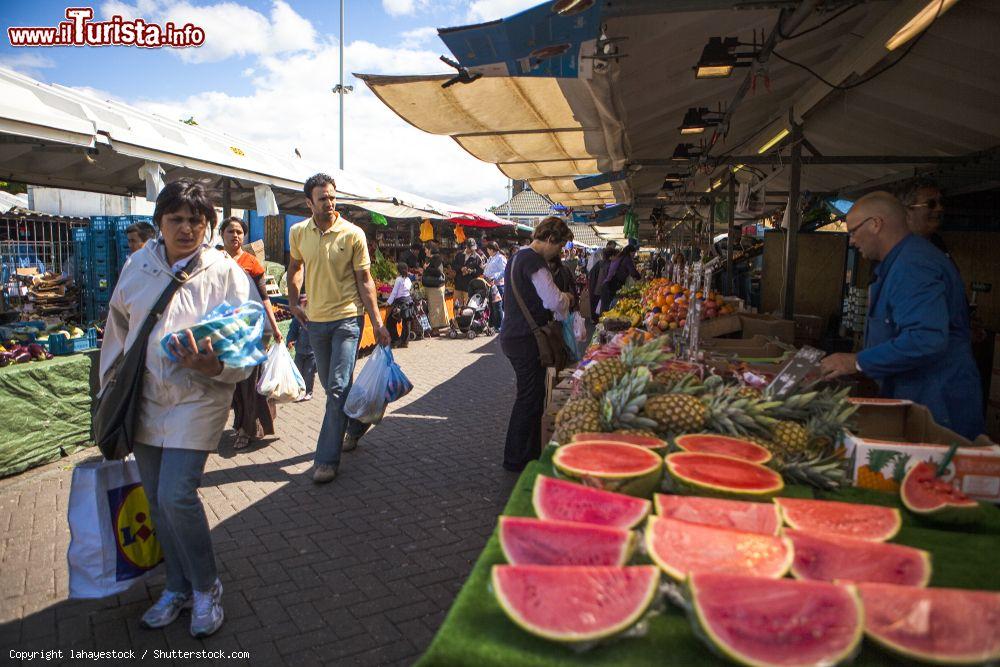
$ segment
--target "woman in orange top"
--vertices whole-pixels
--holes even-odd
[[[259,438],[274,433],[275,406],[257,391],[257,384],[260,378],[261,367],[257,366],[248,378],[236,386],[232,403],[234,414],[234,427],[237,433],[233,449],[242,449],[248,446],[252,438]],[[282,340],[272,306],[266,291],[265,269],[253,254],[245,252],[242,247],[249,230],[246,222],[239,218],[231,217],[221,223],[219,230],[225,249],[248,275],[257,288],[266,313],[275,344],[280,344]]]

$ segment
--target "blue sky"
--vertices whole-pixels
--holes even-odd
[[[147,110],[179,118],[191,116],[206,124],[284,153],[299,146],[307,158],[328,161],[337,152],[337,100],[328,90],[338,79],[339,2],[332,0],[105,0],[92,4],[97,18],[120,14],[158,23],[189,21],[206,29],[206,44],[199,49],[145,49],[125,47],[12,48],[5,32],[0,40],[0,65],[46,82],[87,89],[99,97],[111,97]],[[346,168],[393,186],[452,203],[480,207],[503,200],[506,180],[495,167],[473,159],[448,138],[426,135],[401,121],[358,82],[349,78],[356,92],[346,98]],[[449,53],[433,29],[499,18],[536,4],[538,0],[346,0],[345,71],[410,75],[448,71],[436,58]],[[4,0],[3,26],[55,26],[63,18],[67,5],[88,7],[88,3]]]

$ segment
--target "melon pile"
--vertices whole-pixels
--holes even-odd
[[[531,498],[536,517],[501,517],[498,536],[507,565],[493,566],[491,585],[499,605],[512,622],[533,635],[572,646],[591,645],[619,636],[645,618],[659,596],[661,576],[684,588],[690,620],[712,649],[744,665],[833,665],[855,656],[863,636],[906,659],[947,663],[974,663],[1000,659],[1000,593],[928,588],[932,570],[928,552],[890,542],[902,525],[898,509],[879,506],[793,498],[747,500],[746,496],[653,494],[653,501],[635,494],[636,488],[645,491],[654,472],[662,475],[665,466],[652,448],[620,442],[605,442],[599,447],[580,447],[594,443],[580,442],[556,450],[557,471],[571,479],[538,476]],[[709,458],[705,486],[730,485],[729,467]],[[715,457],[756,466],[760,464],[695,449],[666,455],[667,470],[673,457]]]

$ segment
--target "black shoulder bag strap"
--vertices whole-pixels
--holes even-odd
[[[517,276],[515,272],[517,258],[520,253],[516,253],[511,262],[511,287],[516,300],[533,333],[538,331],[539,327],[535,321],[524,301],[517,286],[518,282]]]
[[[511,259],[511,287],[520,309],[524,315],[536,340],[539,352],[539,359],[542,366],[554,368],[558,371],[566,367],[568,360],[567,352],[562,334],[562,325],[557,323],[553,328],[554,320],[543,327],[538,325],[531,314],[518,289],[518,277],[516,271],[517,254]]]
[[[170,274],[171,280],[147,315],[139,332],[130,348],[118,359],[110,370],[106,386],[96,401],[92,422],[93,437],[102,454],[109,460],[123,459],[133,450],[141,400],[147,348],[150,336],[165,309],[181,285],[187,281],[201,259],[200,251],[177,274]]]

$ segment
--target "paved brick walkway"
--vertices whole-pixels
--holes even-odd
[[[279,407],[278,434],[265,446],[234,453],[228,433],[218,454],[210,458],[201,492],[208,513],[225,591],[226,624],[215,637],[194,641],[187,632],[188,614],[163,632],[139,629],[138,618],[164,586],[162,574],[120,596],[98,601],[69,601],[65,555],[69,539],[66,512],[72,465],[93,455],[86,453],[0,482],[0,660],[7,664],[11,649],[26,650],[93,650],[149,650],[217,650],[249,652],[252,664],[325,664],[370,665],[411,664],[425,650],[489,535],[516,479],[499,465],[514,386],[513,375],[495,340],[480,338],[473,341],[438,339],[416,343],[396,356],[416,386],[364,440],[358,450],[344,455],[339,478],[329,486],[315,486],[307,475],[323,410],[323,400]]]

